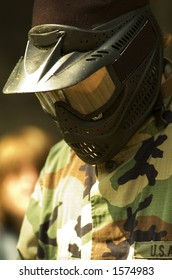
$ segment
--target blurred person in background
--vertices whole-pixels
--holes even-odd
[[[39,174],[49,150],[53,143],[53,138],[48,133],[37,127],[31,126],[27,126],[5,135],[0,137],[0,259],[16,259],[16,244],[22,221],[26,211],[30,197]]]
[[[19,259],[97,260],[152,259],[172,259],[172,205],[171,200],[172,194],[171,181],[172,175],[171,152],[172,130],[172,63],[163,57],[163,35],[155,17],[151,10],[149,0],[89,0],[85,1],[53,0],[35,0],[33,14],[32,28],[29,32],[27,47],[25,53],[16,66],[4,88],[4,93],[35,93],[44,109],[59,126],[64,139],[51,149],[30,201],[29,207],[23,223],[18,243]],[[169,37],[165,39],[166,44],[170,41]]]

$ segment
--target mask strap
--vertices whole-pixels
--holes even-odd
[[[171,95],[172,91],[172,75],[168,75],[168,77],[162,85],[162,88],[156,103],[155,106],[154,110],[154,114],[157,120],[157,125],[160,126],[166,126],[171,123],[172,123],[172,111],[167,109],[166,108],[163,101],[163,97],[165,97],[165,98]],[[172,62],[171,64],[171,72],[172,70]]]

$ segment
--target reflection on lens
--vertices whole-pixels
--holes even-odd
[[[55,107],[54,104],[59,101],[62,101],[67,103],[74,109],[83,115],[87,115],[97,110],[103,106],[112,96],[115,91],[115,86],[106,68],[104,67],[99,70],[84,80],[73,86],[59,90],[50,91],[48,92],[40,92],[36,94],[44,110],[49,113],[52,117],[56,117]],[[95,120],[100,119],[101,113],[95,117]]]
[[[66,98],[73,109],[77,110],[80,113],[86,115],[93,112],[103,106],[110,98],[111,97],[115,90],[115,86],[112,80],[111,80],[110,76],[105,67],[104,67],[90,76],[86,79],[75,85],[71,87],[63,89],[64,95],[65,93]]]

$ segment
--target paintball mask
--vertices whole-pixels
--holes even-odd
[[[35,93],[45,111],[58,123],[64,139],[67,143],[83,161],[89,164],[97,164],[109,161],[113,157],[121,150],[154,109],[155,105],[160,94],[163,63],[162,45],[162,35],[156,20],[151,11],[150,6],[146,6],[133,10],[93,29],[84,29],[67,25],[45,24],[33,27],[30,31],[27,45],[24,57],[17,64],[4,88],[4,93]]]

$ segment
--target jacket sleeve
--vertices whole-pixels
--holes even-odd
[[[22,260],[33,260],[37,259],[38,238],[39,225],[40,215],[41,195],[41,189],[40,180],[42,179],[39,179],[34,191],[31,197],[28,209],[23,221],[17,246],[18,254],[18,255],[17,259]]]

